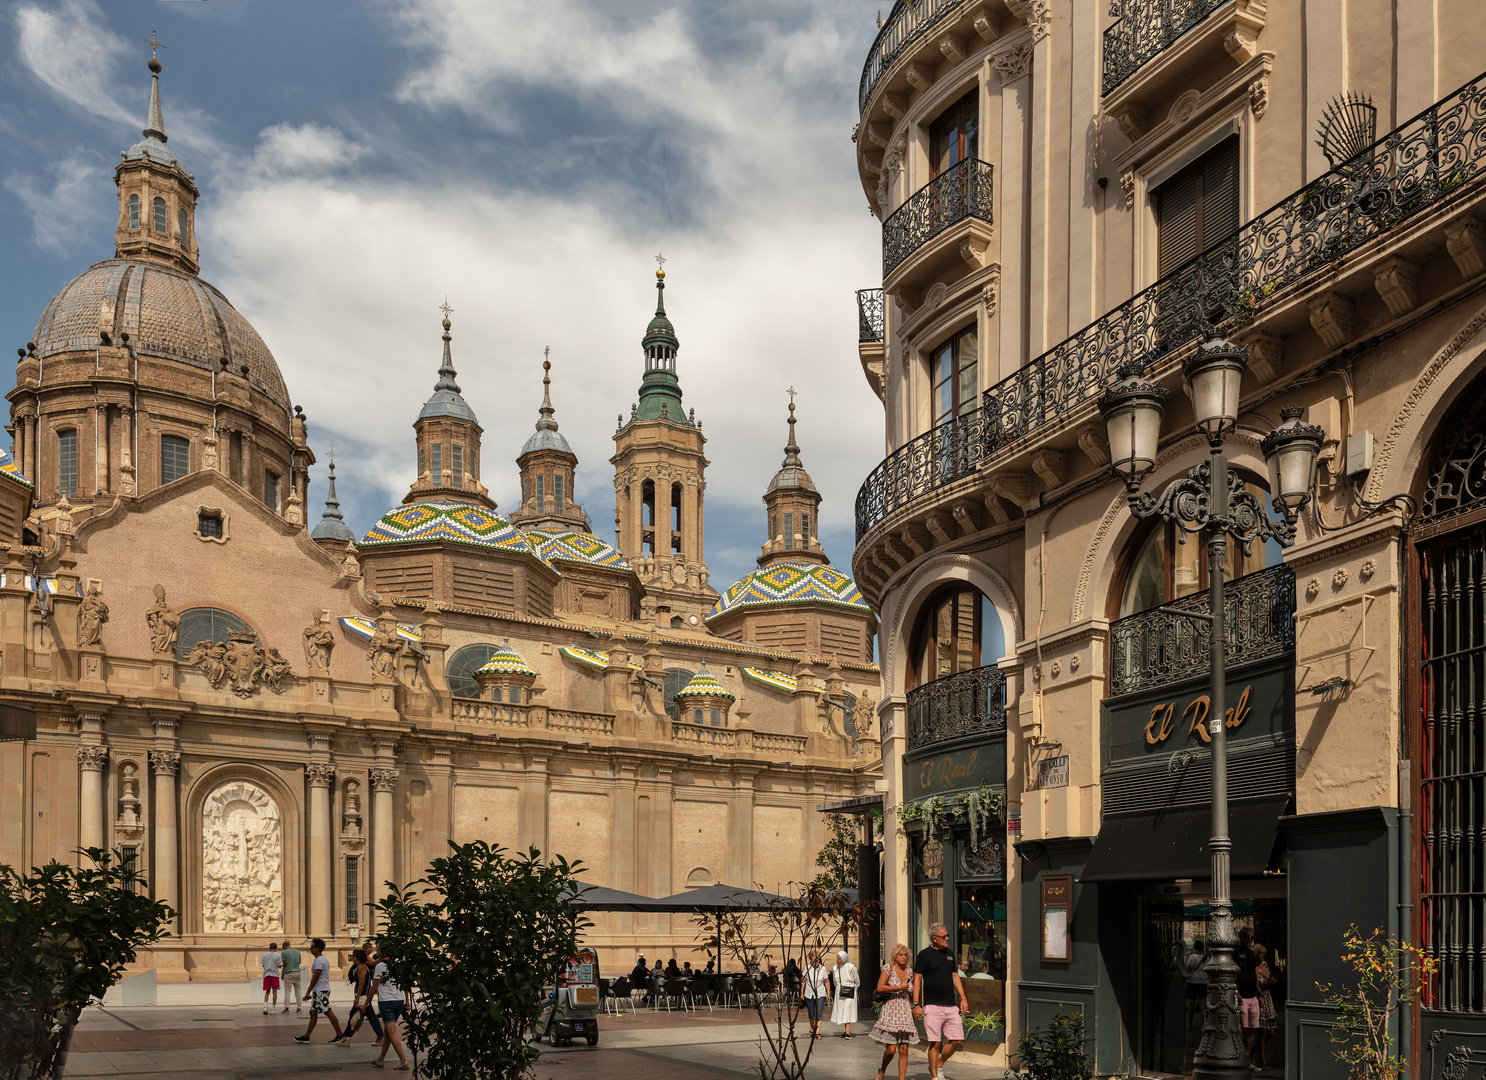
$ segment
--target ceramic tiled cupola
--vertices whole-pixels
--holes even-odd
[[[501,647],[473,675],[480,688],[481,697],[492,701],[513,704],[529,703],[530,691],[537,678],[537,674],[511,647],[507,638]]]
[[[736,698],[708,672],[705,662],[696,674],[675,696],[682,721],[688,721],[707,726],[727,726],[728,712]]]

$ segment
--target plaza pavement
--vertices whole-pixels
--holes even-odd
[[[159,986],[157,1006],[125,1007],[118,1004],[116,990],[100,1005],[86,1010],[76,1032],[66,1070],[68,1078],[171,1076],[218,1080],[282,1077],[305,1071],[359,1076],[404,1075],[391,1071],[397,1057],[389,1051],[387,1069],[370,1066],[378,1047],[365,1024],[348,1047],[328,1045],[334,1030],[321,1018],[310,1045],[294,1044],[291,1038],[303,1032],[309,1013],[263,1015],[260,994],[244,983],[190,983]],[[756,1016],[749,1011],[728,1010],[658,1013],[643,1009],[634,1015],[601,1016],[599,1047],[544,1048],[533,1080],[757,1080],[761,1045]],[[837,1038],[838,1026],[822,1024],[827,1036],[818,1042],[806,1075],[813,1080],[873,1080],[881,1049],[864,1034],[870,1025],[856,1025],[853,1040]],[[951,1080],[1001,1080],[1005,1072],[956,1058],[949,1067]],[[333,989],[332,1005],[342,1022],[349,1010],[350,991],[343,986]],[[921,1050],[909,1065],[909,1080],[924,1080],[929,1072]]]

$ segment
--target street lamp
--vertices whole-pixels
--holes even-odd
[[[1140,488],[1155,465],[1166,389],[1129,372],[1099,402],[1108,430],[1112,469],[1125,481],[1130,512],[1137,518],[1160,517],[1188,534],[1205,536],[1209,555],[1209,613],[1181,611],[1180,615],[1209,623],[1211,651],[1208,726],[1212,759],[1211,816],[1211,898],[1207,940],[1209,988],[1201,1042],[1194,1059],[1194,1080],[1234,1080],[1251,1075],[1242,1036],[1233,951],[1237,943],[1231,916],[1226,750],[1225,651],[1227,640],[1223,582],[1227,538],[1231,535],[1247,552],[1256,540],[1273,539],[1286,548],[1295,542],[1297,518],[1308,502],[1324,432],[1320,427],[1300,422],[1301,408],[1282,408],[1283,423],[1260,444],[1269,465],[1272,507],[1281,517],[1272,521],[1261,500],[1246,489],[1240,477],[1230,475],[1222,441],[1236,427],[1241,379],[1247,361],[1244,348],[1217,338],[1199,347],[1182,366],[1193,404],[1196,426],[1210,440],[1210,457],[1155,497]]]

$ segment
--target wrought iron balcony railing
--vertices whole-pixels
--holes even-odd
[[[1102,95],[1109,94],[1229,0],[1113,0],[1111,14],[1120,20],[1104,30]]]
[[[873,43],[861,77],[859,89],[859,114],[865,112],[871,93],[892,62],[906,49],[928,33],[941,18],[959,8],[966,6],[969,0],[898,0]]]
[[[882,288],[858,290],[856,294],[859,312],[859,343],[881,343],[884,339],[885,328],[884,313],[884,294]]]
[[[937,176],[907,199],[883,224],[883,277],[887,276],[932,238],[958,222],[973,218],[992,223],[993,183],[993,166],[976,158],[966,158]]]
[[[993,666],[986,666],[942,678],[908,692],[906,699],[906,749],[910,752],[923,746],[963,737],[1004,731],[1006,726],[1006,675]]]
[[[1205,591],[1185,597],[1165,607],[1121,618],[1111,623],[1111,697],[1142,691],[1204,675],[1210,670],[1211,626],[1208,622],[1182,617],[1179,610],[1207,612],[1210,599]],[[1292,569],[1282,565],[1245,575],[1224,586],[1228,665],[1249,664],[1294,650],[1295,642],[1296,579]]]
[[[1190,342],[1246,326],[1278,291],[1323,274],[1335,261],[1429,209],[1475,188],[1486,171],[1486,77],[1485,73],[1260,215],[1171,273],[984,392],[980,408],[908,442],[878,465],[858,493],[856,509],[857,540],[891,512],[969,473],[997,453],[1101,395],[1126,366],[1144,367]],[[960,434],[945,438],[950,426]]]

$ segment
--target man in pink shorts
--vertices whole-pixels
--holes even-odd
[[[947,1080],[942,1067],[959,1048],[964,1038],[962,1015],[968,1011],[968,1003],[955,959],[949,948],[949,936],[945,924],[935,923],[930,928],[930,946],[920,952],[915,962],[912,995],[915,1017],[922,1017],[928,1044],[929,1071],[931,1080]]]

